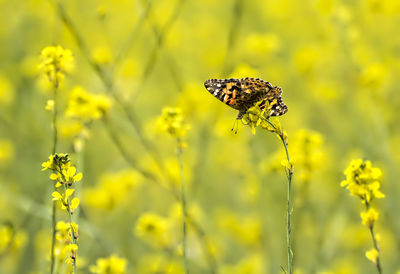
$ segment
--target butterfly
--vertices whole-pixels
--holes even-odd
[[[284,114],[288,111],[288,107],[283,102],[281,97],[282,89],[276,86],[272,86],[270,83],[258,78],[251,78],[248,77],[240,79],[210,79],[204,82],[205,88],[215,97],[229,106],[239,111],[236,119],[240,120],[247,111],[250,108],[256,104],[256,103],[261,101],[259,106],[262,111],[267,106],[267,110],[270,116],[280,116]]]

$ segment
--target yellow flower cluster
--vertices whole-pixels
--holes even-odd
[[[14,156],[14,147],[13,143],[9,140],[5,139],[0,139],[0,165],[6,164],[12,160]]]
[[[147,274],[154,273],[158,273],[181,274],[185,274],[182,264],[172,257],[164,252],[160,254],[158,253],[153,253],[146,255],[142,256],[139,260],[137,269],[137,273],[143,273]]]
[[[96,264],[97,265],[92,265],[89,269],[91,273],[102,274],[122,274],[126,273],[126,263],[127,265],[126,259],[122,258],[119,257],[115,255],[112,255],[108,258],[101,258],[97,259]]]
[[[87,205],[93,208],[107,210],[114,210],[121,202],[129,200],[131,203],[133,192],[139,188],[142,182],[142,178],[140,174],[133,170],[128,169],[126,170],[122,170],[118,172],[104,174],[100,179],[99,183],[93,187],[87,188],[84,194],[85,200]]]
[[[233,212],[226,210],[221,210],[217,215],[217,221],[218,225],[222,231],[240,244],[244,244],[248,246],[255,247],[259,246],[262,238],[262,226],[259,216],[247,216],[239,215]]]
[[[75,222],[70,223],[62,221],[58,221],[56,227],[56,237],[57,243],[55,247],[55,253],[61,262],[67,257],[66,263],[71,263],[76,257],[76,252],[78,248],[77,244],[72,243],[78,238],[78,226]],[[70,232],[72,228],[73,233]]]
[[[305,129],[300,129],[295,135],[291,144],[291,154],[295,156],[295,161],[297,169],[297,178],[296,182],[305,183],[309,182],[311,177],[312,173],[318,169],[323,162],[324,156],[324,152],[322,148],[323,141],[323,137],[320,133],[312,131]]]
[[[183,140],[186,136],[189,129],[189,125],[185,123],[181,108],[166,107],[162,110],[162,114],[158,121],[158,125],[161,130],[166,132],[177,139],[181,146],[185,146]]]
[[[259,126],[261,128],[277,134],[278,135],[283,137],[287,144],[287,135],[285,131],[283,131],[282,127],[279,120],[277,118],[270,120],[269,110],[267,105],[262,111],[259,106],[261,102],[259,102],[256,104],[247,111],[245,115],[243,115],[242,122],[246,125],[250,126],[253,134],[255,134],[255,128]]]
[[[356,159],[351,161],[345,172],[346,180],[341,182],[341,186],[347,188],[352,196],[360,197],[362,203],[365,204],[366,210],[360,213],[362,224],[367,226],[369,228],[374,246],[375,247],[365,253],[366,257],[376,265],[379,273],[381,273],[381,268],[379,256],[379,235],[376,235],[374,231],[374,225],[379,216],[379,212],[371,206],[371,203],[374,198],[384,198],[385,196],[380,190],[380,180],[382,176],[381,169],[373,167],[370,161],[364,161],[360,159]]]
[[[48,161],[42,163],[42,171],[49,169],[53,171],[50,176],[50,179],[56,181],[55,188],[57,189],[63,186],[64,191],[57,190],[52,193],[53,201],[60,201],[62,209],[67,211],[70,220],[68,223],[58,222],[57,227],[57,239],[60,244],[61,242],[62,250],[61,254],[69,254],[69,257],[66,261],[66,263],[71,263],[75,265],[76,261],[76,254],[78,247],[76,243],[78,236],[78,225],[72,221],[72,215],[78,206],[79,204],[79,199],[75,197],[71,199],[72,195],[75,191],[71,186],[82,179],[82,173],[76,173],[76,168],[71,165],[69,154],[58,153],[49,156]],[[58,252],[60,252],[59,248]]]
[[[64,78],[66,73],[70,72],[72,70],[74,63],[74,59],[70,50],[62,48],[61,46],[48,46],[43,49],[40,56],[41,61],[39,65],[39,69],[41,69],[47,76],[49,81],[52,82],[55,87],[58,87]]]
[[[362,220],[362,224],[363,224],[369,227],[372,227],[379,216],[379,212],[373,208],[371,207],[365,212],[361,212],[360,215]]]
[[[134,234],[141,239],[157,247],[167,247],[171,244],[171,239],[169,231],[170,229],[170,223],[168,219],[162,216],[149,212],[142,215],[137,221],[136,226],[134,230]]]
[[[10,252],[16,251],[23,247],[26,242],[27,238],[27,236],[25,232],[20,231],[16,231],[14,227],[11,223],[6,223],[8,224],[4,224],[0,225],[0,256],[2,256]]]
[[[380,181],[382,174],[381,169],[372,167],[372,166],[370,161],[364,161],[360,159],[356,159],[351,161],[344,173],[347,179],[341,182],[341,186],[349,190],[351,195],[359,197],[364,204],[368,204],[375,198],[384,198],[385,196],[380,190]]]
[[[65,113],[67,117],[69,117],[81,120],[84,123],[88,123],[94,120],[100,119],[107,114],[111,106],[111,102],[110,98],[104,95],[96,94],[92,94],[88,92],[83,88],[78,86],[71,91],[68,106]]]

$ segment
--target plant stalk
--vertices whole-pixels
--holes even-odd
[[[53,119],[52,123],[53,129],[53,141],[52,154],[53,156],[56,152],[57,148],[57,141],[58,137],[57,128],[57,106],[58,84],[55,80],[53,91],[53,99],[54,103],[53,114]],[[51,252],[51,259],[50,274],[54,273],[55,261],[55,254],[54,254],[56,235],[56,205],[55,201],[52,201],[52,231]],[[54,188],[55,190],[55,185]]]
[[[185,274],[189,274],[189,271],[187,259],[187,220],[186,222],[187,216],[186,200],[185,191],[184,170],[183,166],[182,151],[182,144],[180,140],[178,138],[177,143],[177,155],[179,163],[180,173],[181,196],[182,216],[182,226],[183,238],[182,240],[183,258]]]

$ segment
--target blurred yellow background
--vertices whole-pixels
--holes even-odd
[[[381,260],[385,274],[400,271],[400,189],[398,180],[400,159],[400,96],[396,95],[400,81],[400,1],[354,0],[313,0],[305,1],[283,0],[180,0],[52,1],[38,0],[10,1],[0,0],[0,210],[0,273],[48,273],[50,268],[51,204],[53,184],[40,166],[51,153],[53,138],[51,109],[47,102],[52,96],[52,87],[47,78],[38,68],[40,52],[47,46],[61,46],[71,51],[75,64],[62,81],[58,91],[58,152],[68,152],[83,177],[75,191],[81,202],[79,211],[74,217],[79,226],[78,273],[93,273],[99,258],[111,258],[126,271],[109,273],[183,273],[181,254],[181,213],[179,201],[179,169],[175,140],[160,130],[157,120],[165,106],[179,107],[189,128],[183,158],[188,210],[196,225],[188,224],[188,257],[191,273],[282,273],[281,266],[286,268],[286,180],[281,161],[285,157],[280,142],[273,134],[259,130],[253,136],[250,129],[240,124],[238,135],[230,132],[237,112],[211,96],[202,83],[209,78],[257,77],[283,88],[283,100],[289,108],[288,113],[279,118],[289,138],[289,148],[295,166],[292,232],[295,273],[376,273],[375,267],[364,255],[372,246],[368,229],[361,224],[360,213],[364,206],[340,186],[347,164],[354,158],[368,159],[383,172],[381,190],[387,197],[373,202],[380,214],[376,227],[380,240]],[[102,103],[102,112],[93,115],[93,111],[80,106],[78,101],[91,96]],[[71,270],[60,259],[56,272],[65,273]],[[60,210],[57,216],[62,220],[64,216]]]

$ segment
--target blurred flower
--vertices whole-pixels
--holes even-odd
[[[0,74],[0,105],[8,105],[13,101],[14,95],[14,88],[10,80],[9,80],[4,76]]]
[[[223,231],[233,239],[238,242],[245,245],[250,246],[259,246],[261,242],[262,237],[261,224],[261,220],[258,216],[242,215],[240,216],[235,213],[231,211],[226,210],[222,210],[217,213],[216,217],[218,225],[222,231]]]
[[[374,248],[372,248],[372,249],[366,252],[365,254],[368,260],[372,261],[375,264],[377,264],[378,256],[379,258],[379,252]]]
[[[68,118],[64,118],[59,121],[59,127],[60,135],[65,138],[76,138],[83,135],[87,139],[89,135],[89,132],[85,126],[79,121],[77,120],[73,120]]]
[[[323,141],[323,137],[320,133],[312,131],[306,129],[302,129],[297,131],[290,146],[291,154],[295,156],[295,164],[296,162],[298,180],[295,182],[306,183],[309,181],[312,174],[314,172],[324,163],[324,152],[322,148]]]
[[[8,252],[13,252],[17,251],[22,247],[24,246],[27,240],[27,236],[25,232],[21,231],[17,231],[12,224],[4,224],[0,225],[0,256],[3,255],[10,253]]]
[[[72,244],[78,237],[78,225],[75,223],[70,223],[59,221],[56,225],[56,236],[55,255],[61,263],[67,256],[66,264],[72,264],[71,258],[76,258],[76,252],[78,248],[76,244]],[[73,230],[74,240],[72,239],[71,226]]]
[[[334,7],[336,0],[317,0],[316,7],[318,11],[321,15],[326,16],[331,15],[334,8]]]
[[[13,143],[9,140],[4,139],[0,139],[0,165],[6,164],[7,163],[11,161],[14,157],[14,147]]]
[[[170,224],[168,219],[159,215],[152,213],[143,213],[136,222],[136,226],[134,230],[135,235],[141,239],[151,244],[156,246],[165,247],[169,246],[171,239],[169,235],[169,230]]]
[[[360,215],[362,220],[362,224],[363,224],[369,227],[372,227],[377,219],[378,219],[379,215],[379,214],[374,208],[370,207],[367,212],[361,212]]]
[[[54,110],[55,105],[55,101],[53,100],[47,100],[46,103],[45,109],[48,111],[53,112]]]
[[[96,264],[97,265],[91,265],[89,269],[91,273],[102,274],[122,274],[126,273],[126,266],[127,262],[125,258],[121,258],[115,255],[111,255],[110,257],[106,258],[101,258],[97,259]]]
[[[240,78],[249,77],[250,74],[253,77],[257,77],[259,76],[259,72],[258,71],[247,64],[242,64],[244,63],[237,65],[234,70],[230,76],[230,77],[235,78]]]
[[[295,52],[294,56],[294,60],[296,67],[301,74],[306,74],[312,72],[312,71],[315,66],[320,55],[318,51],[313,47],[303,47],[305,48],[301,48]]]
[[[279,38],[276,34],[272,33],[263,34],[253,33],[252,33],[245,38],[245,44],[248,51],[249,52],[253,54],[257,54],[258,57],[263,57],[269,54],[272,54],[276,52],[280,47],[281,43]]]
[[[314,82],[316,83],[312,83],[311,91],[313,92],[317,100],[320,101],[321,99],[330,102],[338,99],[341,97],[340,88],[339,88],[337,83],[329,82]]]
[[[92,57],[95,62],[102,65],[110,64],[113,60],[113,56],[112,52],[110,48],[106,46],[101,46],[97,47],[93,50]]]
[[[185,147],[187,144],[183,141],[186,136],[189,129],[189,125],[185,123],[183,114],[181,109],[179,108],[166,107],[162,110],[162,114],[159,118],[157,122],[159,128],[163,131],[165,131],[177,139],[180,147]]]
[[[108,12],[107,7],[103,5],[99,5],[96,10],[97,14],[97,16],[98,16],[100,20],[104,20]]]
[[[112,210],[125,199],[132,200],[132,196],[135,191],[139,188],[142,182],[142,177],[137,172],[133,170],[128,169],[126,170],[122,170],[118,172],[112,173],[108,173],[102,174],[99,182],[96,186],[87,188],[84,193],[84,200],[87,205],[91,207],[106,210]]]
[[[184,270],[182,265],[177,261],[170,257],[168,257],[163,254],[150,254],[148,255],[141,256],[138,266],[138,273],[145,274],[153,274],[157,273],[164,274],[184,274]]]
[[[221,273],[222,274],[245,274],[249,273],[254,274],[260,274],[265,273],[265,268],[263,256],[261,254],[257,254],[252,256],[246,257],[240,260],[236,265],[232,266],[222,266]]]
[[[70,72],[72,70],[74,63],[73,64],[74,59],[70,50],[64,49],[60,46],[48,46],[43,49],[40,56],[41,61],[39,67],[47,76],[49,81],[52,82],[55,87],[58,87],[64,78],[66,73]]]
[[[91,94],[81,87],[78,86],[73,89],[70,94],[70,98],[68,104],[68,106],[65,113],[67,117],[79,119],[84,123],[88,123],[93,120],[97,120],[100,119],[107,114],[111,105],[111,101],[110,98],[104,95],[96,94]]]
[[[187,207],[188,215],[190,216],[191,220],[195,221],[197,223],[203,223],[204,221],[204,213],[202,209],[199,205],[194,203],[190,203]],[[175,220],[179,223],[182,219],[182,207],[181,203],[177,202],[176,202],[171,205],[171,207],[169,211],[169,216],[171,220]]]
[[[376,90],[380,88],[383,84],[387,78],[388,72],[388,71],[387,67],[380,63],[374,63],[367,66],[363,69],[360,77],[360,81],[361,85],[372,90]]]
[[[341,186],[349,190],[351,195],[359,197],[363,203],[369,203],[375,198],[383,198],[386,196],[379,190],[380,186],[380,181],[382,174],[381,170],[378,168],[373,168],[370,161],[364,161],[360,159],[355,159],[357,160],[352,160],[346,170],[345,169],[346,180],[341,182]]]
[[[120,75],[127,78],[128,79],[138,77],[136,76],[140,75],[140,70],[141,68],[139,62],[134,59],[129,58],[125,58],[127,59],[124,59],[120,69]]]

